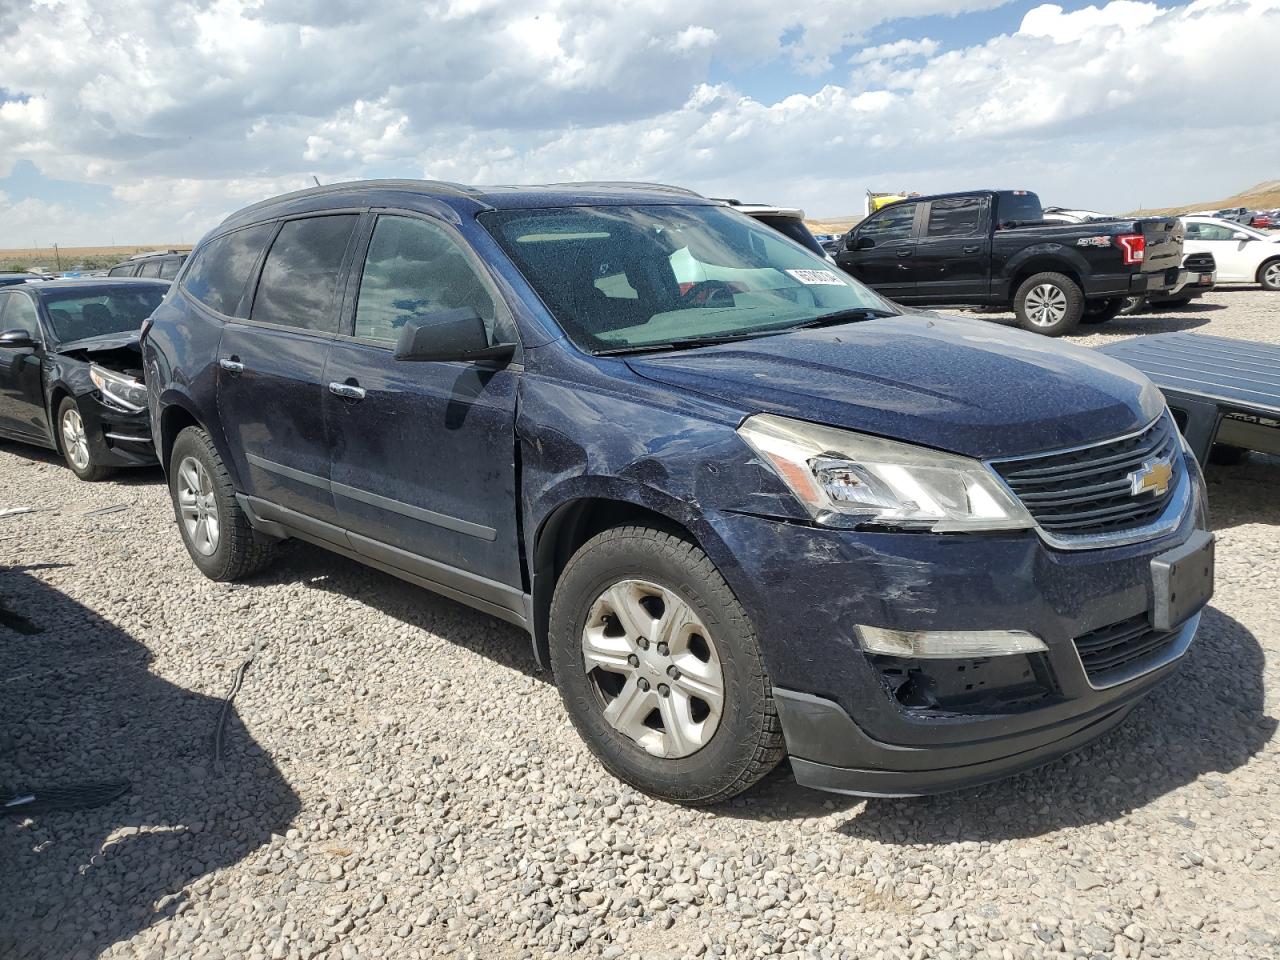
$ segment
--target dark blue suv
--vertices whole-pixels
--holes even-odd
[[[236,212],[199,243],[144,336],[144,358],[154,436],[188,552],[206,576],[229,581],[260,570],[282,538],[309,541],[526,627],[538,662],[552,669],[571,720],[607,769],[646,792],[687,803],[714,803],[747,788],[787,754],[801,784],[864,795],[909,795],[967,786],[1044,763],[1111,730],[1187,651],[1212,588],[1212,548],[1199,473],[1158,391],[1135,370],[1103,356],[988,323],[905,313],[796,243],[724,205],[672,187],[618,184],[477,188],[413,180],[321,186]]]

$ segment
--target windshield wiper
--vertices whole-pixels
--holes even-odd
[[[802,329],[808,329],[898,315],[892,312],[876,308],[858,307],[833,312],[798,324],[679,339],[663,343],[631,345],[594,351],[595,356],[608,356],[634,353],[657,352],[693,348],[701,346],[781,335]]]
[[[740,331],[728,334],[710,335],[699,337],[683,338],[663,343],[640,344],[593,351],[594,356],[609,356],[622,354],[656,352],[684,349],[707,345],[746,340],[786,332],[791,328],[747,331]]]
[[[822,315],[805,322],[788,327],[787,330],[809,329],[899,315],[890,311],[867,307],[845,309]]]

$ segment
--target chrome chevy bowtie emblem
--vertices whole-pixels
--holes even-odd
[[[1155,459],[1144,462],[1139,468],[1128,475],[1131,486],[1131,494],[1135,497],[1149,492],[1158,497],[1164,495],[1168,490],[1173,474],[1173,469],[1171,461],[1160,459]]]

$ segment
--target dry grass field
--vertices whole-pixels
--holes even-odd
[[[0,272],[17,269],[26,270],[34,269],[57,270],[60,259],[62,269],[73,269],[78,266],[94,269],[112,265],[137,253],[155,250],[191,250],[191,244],[159,244],[107,246],[61,247],[55,252],[52,247],[0,249]]]

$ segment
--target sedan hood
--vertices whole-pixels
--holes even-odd
[[[73,354],[82,352],[87,354],[111,351],[126,348],[140,349],[140,331],[130,331],[130,332],[101,335],[60,343],[56,351],[65,354]]]
[[[1100,441],[1142,429],[1165,407],[1159,391],[1136,369],[1094,351],[984,321],[909,314],[740,342],[627,359],[632,370],[641,376],[725,402],[747,414],[767,412],[872,434],[982,458],[1020,455]]]

